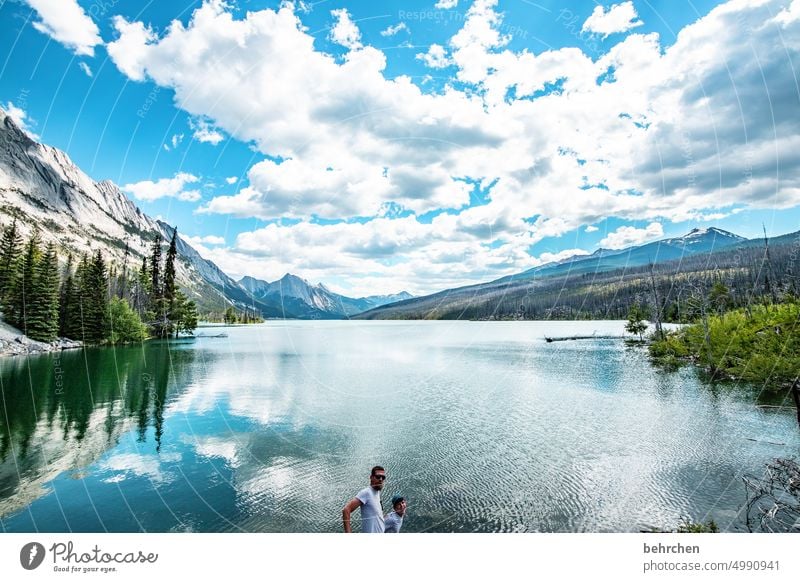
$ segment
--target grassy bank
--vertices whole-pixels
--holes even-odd
[[[707,314],[693,324],[674,332],[668,333],[664,339],[653,341],[650,346],[650,354],[656,362],[668,365],[679,365],[683,363],[692,362],[705,368],[714,378],[739,380],[761,384],[766,390],[779,391],[791,386],[800,376],[800,304],[792,302],[770,305],[760,305],[719,314]]]

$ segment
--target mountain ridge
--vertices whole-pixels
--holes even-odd
[[[414,297],[405,291],[395,294],[353,298],[333,292],[322,283],[312,284],[305,279],[287,272],[283,277],[275,281],[270,282],[250,276],[244,276],[237,282],[255,297],[277,301],[294,311],[302,313],[304,317],[317,318],[346,318],[392,302],[399,301]]]

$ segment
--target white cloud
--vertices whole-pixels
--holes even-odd
[[[103,43],[97,26],[78,4],[76,0],[27,0],[28,4],[37,11],[40,20],[33,22],[34,28],[73,50],[76,55],[94,56],[94,47]]]
[[[138,81],[144,80],[145,76],[144,70],[146,63],[152,52],[152,43],[157,40],[157,36],[153,30],[141,22],[128,22],[123,16],[115,16],[112,21],[115,29],[120,35],[115,41],[109,43],[106,47],[110,57],[121,72],[133,80]]]
[[[195,246],[210,245],[224,245],[225,241],[224,237],[212,235],[200,236],[188,236],[182,234],[181,237],[185,240],[191,245]]]
[[[443,46],[436,44],[431,44],[427,53],[419,53],[415,56],[418,60],[422,60],[429,68],[444,68],[452,64],[451,60],[447,55],[445,48]]]
[[[452,61],[456,78],[437,93],[425,93],[407,77],[386,78],[386,56],[372,46],[362,46],[339,59],[314,48],[314,41],[291,8],[253,11],[238,20],[220,2],[207,2],[184,24],[173,24],[159,37],[143,24],[115,20],[119,38],[107,47],[113,60],[132,80],[148,80],[174,91],[176,105],[214,129],[250,144],[264,156],[249,169],[243,189],[208,201],[202,211],[271,219],[287,215],[303,220],[298,226],[274,232],[284,238],[261,264],[244,237],[232,247],[213,249],[215,260],[233,272],[295,270],[314,280],[330,280],[335,271],[322,263],[341,248],[340,271],[363,273],[364,287],[385,276],[395,291],[425,274],[431,286],[466,283],[528,268],[534,260],[527,251],[531,244],[615,217],[632,221],[695,220],[731,212],[731,207],[772,208],[800,205],[800,134],[792,63],[800,60],[800,24],[783,0],[726,3],[679,32],[675,43],[665,49],[657,34],[631,34],[594,59],[573,46],[536,53],[512,50],[494,0],[478,0],[471,5],[462,27],[441,50]],[[387,241],[388,223],[371,220],[368,227],[313,224],[312,216],[338,219],[382,216],[397,223],[397,208],[417,213],[444,210],[430,225],[407,223]],[[473,183],[485,189],[486,205],[467,208]],[[356,252],[355,240],[366,250],[391,256],[391,269],[379,256]]]
[[[385,29],[379,33],[383,36],[393,36],[404,30],[407,32],[409,30],[407,26],[404,22],[402,22],[393,26],[389,26]]]
[[[582,32],[588,32],[601,35],[605,38],[612,34],[625,32],[639,26],[643,25],[642,21],[638,19],[638,16],[632,1],[628,1],[613,5],[606,11],[602,6],[596,6],[591,15],[585,22],[582,28]]]
[[[147,180],[125,185],[122,190],[132,195],[139,200],[150,202],[166,197],[172,197],[184,201],[195,201],[199,200],[201,196],[199,190],[185,190],[186,185],[197,183],[199,178],[191,174],[181,172],[176,174],[173,178],[162,178],[154,182]]]
[[[623,226],[619,228],[600,241],[599,246],[611,249],[621,249],[629,246],[638,245],[661,238],[664,234],[663,227],[660,223],[654,222],[641,229],[629,226]]]
[[[230,176],[232,177],[227,177],[225,181],[226,181],[227,184],[231,185],[237,182],[238,180],[239,179],[235,176]]]
[[[3,107],[8,115],[20,129],[27,133],[33,139],[38,140],[39,136],[33,132],[29,124],[34,122],[22,108],[16,106],[11,102],[7,102]]]
[[[439,9],[450,9],[455,8],[458,4],[458,0],[438,0],[434,7],[434,8]]]
[[[349,13],[346,9],[336,9],[331,11],[331,14],[336,20],[331,30],[329,38],[334,42],[347,48],[352,50],[361,48],[361,34],[358,28],[352,20]]]
[[[165,143],[163,146],[166,151],[170,151],[176,149],[177,147],[182,141],[184,137],[184,134],[173,134],[169,141],[169,143]]]
[[[588,233],[596,232],[600,229],[598,227],[591,225],[587,225],[585,229],[585,232]]]
[[[193,131],[193,138],[202,143],[209,143],[215,146],[225,139],[224,135],[207,120],[203,118],[201,118],[194,120],[190,120],[190,126]]]
[[[89,65],[84,62],[80,62],[79,64],[79,68],[89,77],[93,77],[93,73]]]

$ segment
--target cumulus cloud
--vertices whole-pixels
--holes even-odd
[[[226,181],[227,184],[231,185],[237,182],[238,180],[239,179],[235,176],[230,176],[232,177],[227,177],[225,181]]]
[[[331,29],[330,36],[331,41],[343,46],[351,50],[363,47],[360,40],[361,34],[358,28],[352,20],[349,13],[346,9],[337,9],[331,11],[331,15],[335,18],[335,22]]]
[[[290,268],[276,268],[283,259],[312,280],[326,280],[312,245],[321,244],[326,257],[341,246],[343,269],[401,278],[406,264],[436,281],[462,283],[529,267],[532,259],[526,250],[539,239],[558,236],[613,216],[627,220],[680,221],[724,214],[735,208],[791,207],[800,203],[800,122],[792,63],[800,61],[800,22],[784,0],[725,3],[680,31],[674,44],[665,48],[657,34],[631,34],[595,59],[573,46],[536,53],[512,49],[495,0],[475,0],[460,29],[441,49],[452,62],[453,78],[438,92],[426,93],[408,77],[386,78],[386,56],[356,35],[344,35],[352,49],[339,59],[314,48],[314,40],[289,4],[236,17],[220,2],[205,2],[185,24],[175,23],[158,36],[145,23],[114,20],[118,37],[107,49],[120,70],[134,80],[148,80],[174,91],[176,104],[209,127],[251,144],[261,154],[235,194],[211,198],[201,210],[269,220],[288,215],[302,222],[278,233],[295,243],[270,247],[262,265],[275,265],[277,277]],[[380,232],[364,243],[364,231],[343,219],[379,216],[368,223],[386,230],[383,221],[414,220],[430,210],[441,213],[432,221],[407,224],[399,243],[382,239]],[[236,273],[255,265],[245,236],[230,248],[213,249],[221,265]],[[360,254],[344,244],[349,238],[365,249],[393,255],[391,269],[377,257]],[[469,206],[473,186],[484,192],[481,206]],[[315,224],[314,217],[342,220],[336,224]],[[334,234],[341,245],[325,246]],[[336,22],[353,22],[342,12]],[[281,254],[284,247],[298,255]]]
[[[434,7],[434,8],[439,9],[450,9],[455,8],[458,4],[458,0],[438,0]]]
[[[587,225],[585,228],[585,232],[588,233],[596,232],[600,229],[598,227],[591,225]]]
[[[639,245],[663,237],[664,232],[662,224],[654,222],[649,224],[644,228],[637,228],[629,226],[623,226],[619,228],[600,241],[599,246],[611,249],[619,249],[634,245]]]
[[[625,32],[644,24],[639,18],[632,1],[627,1],[619,4],[612,5],[607,11],[601,6],[596,6],[591,15],[583,24],[582,31],[601,35],[605,38],[612,34]]]
[[[225,240],[224,237],[212,235],[200,236],[195,236],[179,235],[190,244],[194,246],[199,245],[214,245],[216,246],[225,244]]]
[[[79,63],[79,67],[89,78],[93,77],[93,73],[90,67],[85,62],[81,62]]]
[[[418,60],[422,60],[429,68],[444,68],[452,64],[452,61],[450,60],[444,47],[437,44],[432,44],[426,53],[419,53],[415,56]]]
[[[27,0],[28,4],[36,11],[40,19],[33,23],[34,28],[69,48],[77,55],[94,56],[94,47],[103,43],[97,26],[78,4],[76,0]]]
[[[403,22],[393,26],[390,26],[380,32],[381,35],[387,37],[397,35],[400,31],[404,31],[408,32],[408,26]]]
[[[176,174],[173,178],[162,178],[154,182],[147,180],[125,185],[122,190],[132,195],[139,200],[150,202],[166,197],[176,198],[183,201],[195,201],[199,200],[201,196],[199,190],[186,190],[185,187],[189,184],[193,184],[199,181],[198,177],[188,173],[181,172]]]
[[[218,130],[207,120],[203,118],[200,118],[195,120],[190,120],[190,126],[193,131],[193,138],[202,143],[209,143],[215,146],[225,139],[223,134]]]

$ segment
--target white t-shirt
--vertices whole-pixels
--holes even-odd
[[[384,533],[384,519],[381,506],[380,492],[370,487],[368,487],[358,492],[356,497],[362,504],[361,508],[362,528],[362,533]]]

